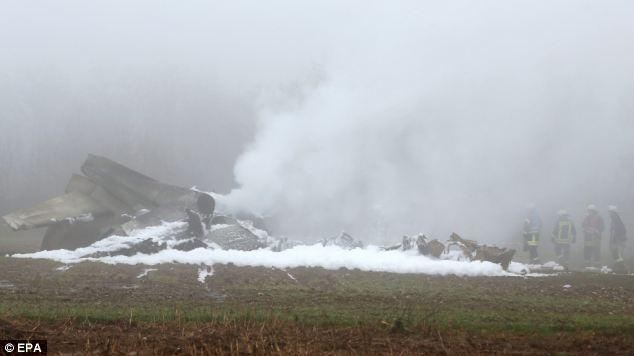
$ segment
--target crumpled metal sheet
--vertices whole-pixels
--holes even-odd
[[[109,210],[91,197],[82,193],[76,192],[72,192],[46,201],[33,207],[17,211],[2,217],[10,227],[15,230],[23,230],[54,225],[62,221],[72,222],[75,220],[87,220],[92,218],[92,216],[99,216],[108,213]]]

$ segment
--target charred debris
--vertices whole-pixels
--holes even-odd
[[[74,174],[68,183],[63,195],[48,200],[32,207],[16,211],[2,217],[13,230],[46,228],[41,250],[66,249],[78,249],[110,237],[132,236],[134,231],[167,223],[177,223],[159,237],[151,236],[106,252],[100,252],[93,257],[107,255],[133,255],[137,253],[155,253],[168,248],[188,251],[198,248],[217,248],[249,251],[264,248],[281,251],[303,243],[285,238],[271,238],[263,219],[252,214],[218,214],[214,197],[208,193],[163,183],[142,174],[104,157],[89,155],[81,167],[82,175]],[[444,258],[457,250],[462,259],[494,262],[507,269],[516,251],[480,244],[475,241],[464,239],[454,233],[446,243],[420,235],[414,237],[404,236],[400,244],[382,248],[387,251],[399,250],[406,251],[415,250],[421,255],[436,258]],[[343,231],[339,236],[319,241],[324,246],[338,246],[345,249],[363,248],[363,243]]]

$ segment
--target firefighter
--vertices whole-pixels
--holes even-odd
[[[601,242],[602,234],[605,228],[604,221],[598,213],[597,207],[591,203],[587,208],[587,214],[583,221],[584,243],[584,257],[586,266],[592,266],[599,267]]]
[[[529,212],[528,216],[525,220],[523,229],[524,247],[524,251],[528,251],[530,255],[530,262],[536,264],[540,263],[538,252],[539,241],[542,227],[542,222],[537,210],[534,206],[529,206]]]
[[[570,252],[571,244],[576,242],[576,229],[574,224],[566,210],[560,210],[558,213],[558,218],[553,229],[552,238],[555,248],[555,252],[558,257],[559,263],[567,269],[570,259]]]
[[[616,206],[613,205],[608,208],[611,222],[609,246],[615,263],[614,266],[614,270],[618,272],[626,270],[625,269],[623,254],[627,237],[626,234],[626,229],[619,214]]]

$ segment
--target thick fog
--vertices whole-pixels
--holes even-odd
[[[627,1],[322,1],[309,4],[290,0],[261,2],[163,2],[159,1],[57,2],[14,1],[0,4],[0,211],[4,213],[59,194],[88,152],[105,155],[164,181],[224,193],[230,205],[276,218],[278,232],[309,239],[346,230],[365,239],[382,242],[421,231],[443,239],[452,231],[487,241],[517,240],[527,205],[534,202],[544,218],[551,218],[559,208],[567,208],[578,221],[586,205],[594,202],[604,211],[608,204],[618,204],[627,220],[634,215],[634,143],[634,3]]]

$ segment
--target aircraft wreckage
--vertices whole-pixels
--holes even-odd
[[[104,157],[89,155],[81,167],[82,175],[74,174],[66,186],[65,193],[35,206],[8,214],[2,218],[13,230],[24,230],[36,228],[47,228],[41,246],[41,250],[72,249],[84,247],[111,236],[130,236],[134,231],[171,222],[182,222],[179,228],[172,231],[164,239],[147,238],[111,251],[99,253],[113,255],[133,255],[137,253],[154,253],[166,248],[189,250],[201,247],[240,250],[252,250],[268,248],[274,251],[281,251],[303,243],[282,238],[271,238],[261,218],[253,215],[241,214],[234,216],[218,214],[215,210],[215,198],[207,193],[163,183],[142,174]],[[464,239],[453,233],[446,245],[437,240],[431,240],[422,234],[415,237],[403,237],[402,243],[382,250],[416,250],[419,254],[433,258],[446,258],[453,247],[457,247],[463,259],[496,262],[506,269],[516,251],[478,244],[474,241]],[[363,248],[363,243],[344,232],[340,236],[319,241],[324,246],[338,246],[345,249]]]
[[[215,201],[211,194],[162,183],[106,158],[93,155],[89,155],[81,167],[82,175],[74,174],[68,183],[64,194],[27,209],[17,211],[2,217],[13,230],[22,230],[47,227],[41,247],[42,250],[63,249],[73,249],[86,246],[112,235],[128,235],[133,231],[167,222],[182,221],[188,222],[188,228],[180,233],[182,240],[204,237],[223,248],[234,249],[251,249],[263,247],[258,241],[258,237],[232,217],[214,215]],[[202,246],[197,242],[190,242],[187,246]],[[252,218],[253,224],[259,224],[258,219]],[[209,232],[203,237],[203,231]]]

